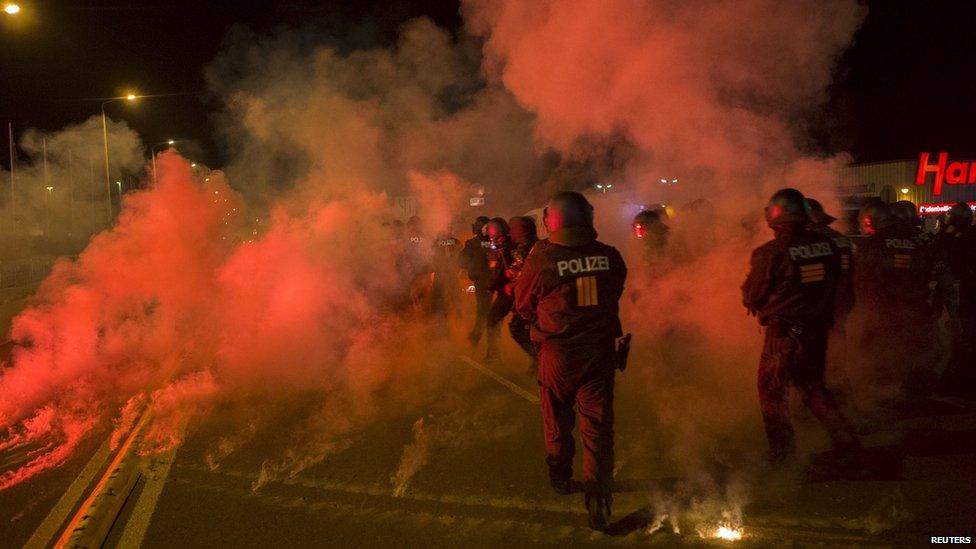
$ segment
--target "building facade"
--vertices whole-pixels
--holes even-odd
[[[945,212],[955,203],[966,202],[976,211],[976,162],[956,160],[943,152],[930,153],[921,153],[917,159],[880,162],[851,165],[841,171],[837,192],[845,210],[845,219],[850,223],[856,220],[857,212],[866,200],[877,197],[888,203],[906,199],[916,204],[922,218],[934,218]]]

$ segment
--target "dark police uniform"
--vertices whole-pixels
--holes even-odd
[[[929,286],[932,269],[929,254],[917,232],[903,224],[895,224],[877,230],[874,235],[869,236],[858,243],[857,255],[858,267],[856,278],[856,290],[859,297],[866,305],[883,314],[908,315],[911,323],[917,326],[918,321],[931,315],[929,303]],[[883,318],[884,322],[890,326],[889,321],[898,319]]]
[[[491,304],[487,313],[487,343],[486,360],[494,360],[499,358],[499,348],[500,324],[511,311],[514,303],[514,297],[506,289],[510,281],[508,272],[514,261],[512,253],[515,249],[515,245],[507,234],[494,238],[488,251],[488,268],[487,287],[492,296]]]
[[[877,382],[898,388],[902,397],[922,397],[931,389],[936,377],[932,368],[935,330],[933,310],[930,301],[930,282],[933,278],[930,252],[915,229],[903,222],[876,229],[876,233],[859,241],[857,249],[857,267],[855,283],[859,304],[865,311],[861,348],[868,351],[865,360],[867,370]]]
[[[514,297],[514,286],[524,267],[525,261],[538,241],[538,239],[533,238],[522,244],[518,244],[512,252],[512,263],[509,267],[507,274],[509,281],[506,292]],[[518,314],[513,314],[509,324],[509,331],[514,341],[533,359],[537,358],[537,349],[531,340],[531,325]]]
[[[432,302],[433,311],[445,314],[455,311],[457,306],[458,278],[458,262],[457,258],[460,247],[459,240],[447,234],[439,234],[433,244],[433,264],[434,280]]]
[[[488,311],[491,305],[491,292],[488,288],[488,268],[487,253],[491,243],[486,235],[476,235],[466,241],[459,255],[459,265],[465,271],[472,282],[475,290],[474,294],[476,302],[476,316],[475,325],[471,333],[472,339],[478,340],[485,327]]]
[[[976,227],[967,227],[955,232],[940,234],[934,244],[936,260],[936,270],[938,274],[940,303],[946,307],[953,325],[952,353],[944,376],[948,388],[953,392],[973,395],[976,391]]]
[[[508,271],[514,263],[513,251],[517,248],[508,235],[504,235],[491,242],[487,255],[488,270],[487,285],[489,290],[495,294],[488,315],[488,323],[489,329],[495,328],[510,312],[514,301],[511,295],[505,290],[510,281]]]
[[[828,226],[814,230],[831,239],[836,247],[840,258],[841,273],[836,294],[837,298],[835,304],[835,317],[838,321],[846,317],[854,307],[855,301],[855,285],[854,281],[855,271],[855,257],[856,249],[852,240],[842,233]]]
[[[583,446],[583,478],[587,493],[610,496],[613,471],[613,396],[615,364],[614,340],[622,334],[618,306],[627,272],[623,259],[615,248],[596,241],[594,236],[575,246],[563,246],[544,239],[536,244],[517,279],[515,291],[517,313],[531,324],[531,339],[539,348],[539,382],[550,478],[554,481],[568,481],[572,476],[572,463],[575,450],[572,430],[575,422],[574,403],[580,416],[580,433]]]
[[[830,237],[810,231],[797,224],[777,227],[776,238],[753,251],[750,271],[742,288],[744,305],[765,327],[765,340],[759,368],[758,385],[762,415],[773,459],[777,461],[790,457],[796,450],[788,402],[788,389],[791,384],[800,391],[804,403],[825,426],[837,448],[850,448],[858,444],[824,382],[828,330],[834,322],[836,294],[843,275],[841,253]]]

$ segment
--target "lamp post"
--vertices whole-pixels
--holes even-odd
[[[107,203],[108,223],[111,225],[113,210],[111,203],[111,195],[110,188],[111,184],[109,166],[109,152],[108,145],[107,122],[105,110],[106,105],[113,102],[124,100],[132,102],[138,97],[132,93],[125,96],[111,98],[101,103],[101,110],[103,130],[104,157],[105,169],[105,174],[107,197]]]
[[[151,148],[152,165],[153,175],[153,184],[155,185],[157,181],[156,161],[155,152],[157,148],[164,145],[171,146],[175,144],[176,140],[172,139],[166,140],[168,141],[158,143]]]
[[[8,15],[14,15],[18,14],[21,10],[21,8],[18,4],[10,2],[3,5],[3,11]]]
[[[48,237],[51,231],[51,204],[53,196],[53,186],[49,185],[45,187],[48,192],[48,200],[46,201],[45,224],[45,232]]]
[[[14,138],[12,128],[12,123],[8,123],[9,148],[10,162],[10,210],[11,232],[15,231],[16,225],[16,209],[14,183],[15,185],[14,177],[16,158]]]

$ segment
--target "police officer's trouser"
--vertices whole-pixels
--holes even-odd
[[[574,403],[580,420],[580,436],[583,447],[583,481],[587,494],[610,495],[612,488],[614,462],[613,395],[615,370],[611,344],[563,349],[545,342],[539,350],[539,375],[540,395],[550,479],[558,481],[571,480],[575,448],[573,434],[575,420]]]
[[[758,384],[761,409],[765,428],[773,460],[778,461],[788,458],[795,452],[795,439],[790,417],[788,394],[791,385],[800,392],[804,403],[826,428],[836,449],[850,449],[857,446],[857,442],[846,420],[837,408],[833,396],[825,385],[825,364],[827,344],[827,330],[803,328],[777,324],[766,328],[764,347],[759,367]]]
[[[488,314],[492,301],[492,292],[486,288],[486,283],[480,280],[475,280],[473,285],[475,289],[474,295],[476,302],[476,314],[475,323],[471,333],[472,338],[476,340],[480,337],[484,330],[486,325]]]
[[[511,312],[514,302],[514,298],[503,291],[493,292],[494,298],[488,311],[487,318],[487,332],[486,336],[487,346],[487,355],[493,358],[497,358],[499,354],[499,348],[500,326],[505,317]]]
[[[960,332],[954,335],[949,363],[944,375],[944,379],[950,392],[966,395],[976,394],[976,314],[970,311],[965,311],[960,316]]]
[[[509,331],[514,341],[533,359],[537,358],[538,350],[531,340],[530,335],[530,324],[517,314],[513,314],[509,324]]]

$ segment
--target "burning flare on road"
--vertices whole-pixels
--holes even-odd
[[[730,541],[736,541],[741,540],[743,536],[743,530],[739,527],[728,525],[721,525],[711,533],[710,537]]]

